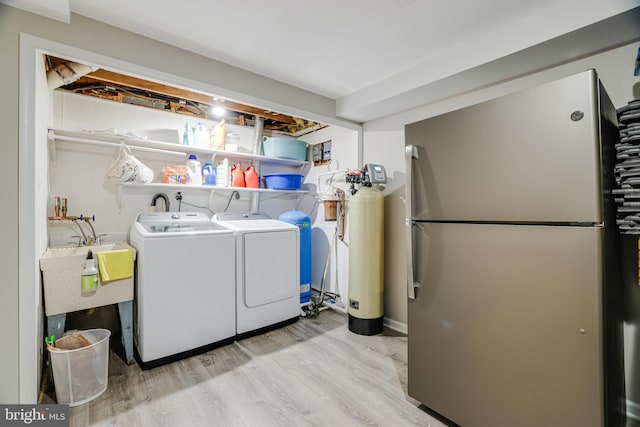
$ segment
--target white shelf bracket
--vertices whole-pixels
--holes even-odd
[[[57,151],[55,133],[51,130],[49,130],[47,134],[48,144],[49,153],[50,161],[55,162],[57,159]]]

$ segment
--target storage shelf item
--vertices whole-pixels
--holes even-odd
[[[298,174],[272,173],[274,174],[267,174],[263,177],[265,177],[266,187],[270,189],[279,190],[297,190],[301,188],[302,182],[304,177],[300,174]]]
[[[55,160],[56,142],[65,142],[105,146],[112,146],[117,149],[122,141],[133,150],[146,151],[172,155],[179,155],[186,159],[189,154],[196,154],[200,159],[209,156],[213,161],[217,158],[226,158],[231,160],[250,161],[259,161],[269,165],[294,167],[299,169],[300,173],[306,174],[310,166],[310,162],[297,160],[276,158],[246,153],[216,150],[165,142],[155,141],[115,134],[69,131],[58,129],[49,129],[48,140],[49,138],[51,160]]]

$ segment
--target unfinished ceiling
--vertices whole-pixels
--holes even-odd
[[[202,119],[217,120],[223,119],[228,123],[243,126],[253,126],[255,115],[264,118],[264,129],[274,132],[298,136],[323,127],[315,122],[239,103],[211,95],[175,87],[103,69],[94,69],[85,65],[48,55],[43,55],[47,74],[55,77],[56,83],[49,82],[51,89],[68,91],[79,94],[178,114],[182,114]],[[213,107],[221,107],[224,111],[224,116],[214,115]]]
[[[493,0],[481,1],[469,0],[449,1],[427,0],[327,0],[320,2],[289,0],[226,2],[219,0],[186,0],[179,2],[163,0],[54,0],[43,2],[28,0],[0,0],[5,3],[69,23],[80,15],[307,91],[334,101],[336,117],[363,123],[555,66],[640,39],[640,0]]]

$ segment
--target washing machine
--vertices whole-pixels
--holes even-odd
[[[264,213],[217,213],[212,221],[233,230],[236,237],[236,332],[238,339],[291,323],[298,320],[300,312],[299,291],[299,228],[292,224],[273,219]]]
[[[235,334],[236,239],[233,231],[211,221],[210,216],[202,213],[179,212],[138,213],[130,231],[130,243],[137,251],[134,315],[134,340],[139,364],[144,370],[197,354],[233,341]]]

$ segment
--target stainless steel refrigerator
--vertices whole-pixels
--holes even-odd
[[[614,145],[618,133],[615,110],[593,69],[556,81],[405,126],[407,170],[408,312],[408,394],[436,414],[456,424],[474,427],[623,426],[625,417],[621,311],[616,249],[615,213],[612,200]]]

